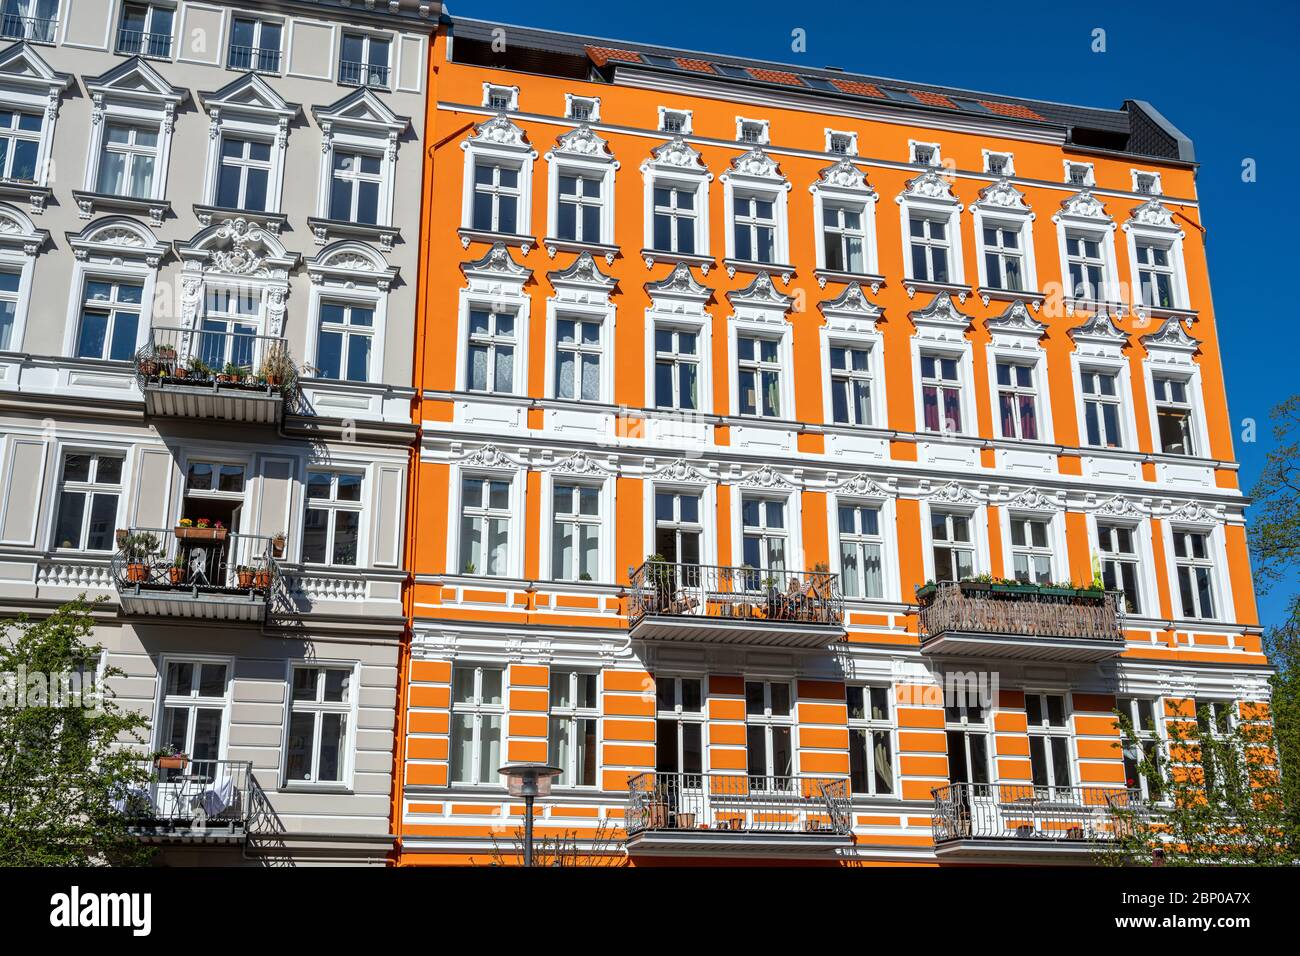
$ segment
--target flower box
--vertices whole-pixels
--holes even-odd
[[[173,531],[178,540],[197,541],[225,541],[229,529],[213,527],[204,528],[196,527],[176,526]]]
[[[161,769],[182,770],[188,766],[189,760],[188,756],[184,754],[161,756],[156,759],[156,766]]]

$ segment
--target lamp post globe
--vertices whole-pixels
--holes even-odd
[[[536,798],[549,796],[553,779],[562,773],[562,768],[536,763],[510,763],[499,768],[499,772],[505,779],[507,791],[510,796],[523,798],[525,805],[525,867],[531,867],[533,858],[533,805]]]

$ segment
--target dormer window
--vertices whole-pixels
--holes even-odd
[[[580,122],[599,122],[599,108],[600,102],[598,98],[580,97],[566,94],[566,114],[568,118]]]
[[[910,141],[911,162],[919,165],[930,166],[940,166],[940,153],[938,144]]]
[[[1161,194],[1160,177],[1158,173],[1146,172],[1133,170],[1133,183],[1134,191],[1140,195],[1148,195],[1152,196]]]
[[[1008,153],[984,151],[986,173],[999,177],[1010,176],[1014,174],[1012,154]]]
[[[1065,180],[1068,184],[1079,187],[1087,187],[1095,185],[1092,163],[1082,163],[1065,161]]]
[[[691,132],[691,111],[671,110],[660,108],[660,130],[672,134],[686,134]]]
[[[497,112],[505,112],[517,109],[518,88],[488,84],[484,84],[484,106]]]

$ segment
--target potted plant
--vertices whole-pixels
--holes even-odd
[[[963,594],[970,593],[986,593],[992,590],[992,576],[986,574],[964,579],[959,582],[959,587]]]
[[[188,766],[189,758],[187,754],[179,752],[172,747],[167,747],[155,757],[155,764],[159,769],[182,770]]]
[[[464,566],[464,573],[468,575],[472,575],[477,573],[476,565],[472,562],[466,562]]]
[[[932,580],[927,580],[923,585],[916,588],[915,593],[919,602],[923,603],[927,603],[932,600],[937,590],[937,584]]]
[[[269,589],[271,581],[271,572],[269,566],[263,564],[254,569],[253,575],[253,587],[258,590],[264,590]]]
[[[253,587],[254,573],[254,568],[243,565],[238,565],[236,571],[239,589],[250,589]]]
[[[115,532],[115,538],[116,544],[120,551],[129,535],[128,529],[122,528],[118,528]]]
[[[180,585],[184,583],[186,568],[186,561],[184,555],[178,554],[168,569],[168,579],[170,584],[174,586]]]
[[[205,380],[211,377],[212,373],[212,369],[205,364],[202,360],[197,357],[192,357],[188,364],[189,377],[198,380]]]
[[[160,549],[158,540],[153,534],[146,532],[137,532],[126,537],[121,548],[127,564],[127,582],[135,584],[148,582],[150,574],[150,562]]]
[[[272,555],[278,558],[283,556],[286,542],[286,535],[283,533],[278,533],[273,536],[271,541]]]
[[[156,375],[159,370],[159,365],[154,355],[149,354],[145,354],[140,356],[137,362],[137,367],[139,374],[146,378],[150,378]]]
[[[296,377],[296,370],[286,345],[282,342],[274,342],[267,347],[259,373],[260,378],[273,388],[286,388],[292,385]]]

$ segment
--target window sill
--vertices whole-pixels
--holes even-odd
[[[925,280],[917,280],[909,278],[904,280],[903,284],[909,299],[913,299],[918,292],[936,294],[944,292],[957,296],[959,303],[963,304],[972,291],[970,287],[963,284],[934,282]]]
[[[194,204],[193,211],[200,224],[206,227],[213,224],[238,219],[251,221],[275,235],[279,235],[288,218],[287,214],[274,212],[243,210],[238,208]]]
[[[534,236],[514,233],[505,233],[461,227],[457,232],[463,248],[467,250],[472,242],[480,242],[490,245],[501,243],[507,246],[520,248],[523,254],[527,255],[536,243]]]
[[[351,787],[341,784],[313,784],[309,782],[298,781],[284,784],[277,788],[278,793],[312,793],[326,795],[351,795],[355,793]]]
[[[883,275],[874,274],[846,272],[821,268],[813,271],[820,288],[825,288],[828,282],[834,282],[846,284],[855,283],[868,286],[873,294],[878,293],[879,289],[887,284]]]
[[[1132,308],[1135,314],[1140,317],[1148,316],[1161,319],[1172,318],[1177,318],[1181,320],[1194,321],[1199,315],[1198,310],[1187,308],[1161,307],[1142,304],[1134,304]]]
[[[1046,297],[1044,293],[1032,290],[1011,290],[993,287],[982,286],[977,288],[978,295],[985,306],[989,305],[991,301],[1004,301],[1013,302],[1018,301],[1028,305],[1037,313]]]
[[[78,190],[73,190],[72,195],[78,207],[80,219],[89,219],[99,212],[108,211],[116,211],[139,215],[147,214],[152,226],[162,226],[163,219],[173,211],[170,202],[164,199],[143,199]]]
[[[34,182],[26,182],[19,180],[0,180],[0,197],[20,200],[24,199],[29,200],[31,211],[36,214],[42,213],[53,191],[51,187],[38,184]]]
[[[388,252],[392,250],[394,244],[400,237],[400,231],[394,226],[365,224],[317,217],[308,217],[307,223],[313,234],[315,244],[319,246],[324,245],[333,238],[343,237],[364,239],[378,242],[383,251]]]
[[[542,240],[542,245],[546,250],[548,257],[554,259],[558,251],[579,253],[588,252],[595,257],[603,257],[608,265],[612,265],[615,257],[620,253],[620,246],[561,239],[548,237]]]
[[[1100,299],[1082,299],[1065,296],[1062,301],[1067,316],[1072,316],[1079,311],[1091,313],[1107,313],[1122,317],[1128,313],[1129,307],[1125,302]]]
[[[672,265],[681,264],[700,267],[703,275],[707,275],[710,268],[715,265],[715,260],[712,256],[680,253],[647,248],[643,248],[640,253],[647,267],[653,267],[658,261]]]
[[[780,276],[783,282],[788,283],[795,272],[795,267],[789,264],[760,262],[756,261],[727,258],[722,261],[729,278],[734,278],[737,272],[752,274],[767,273]]]

